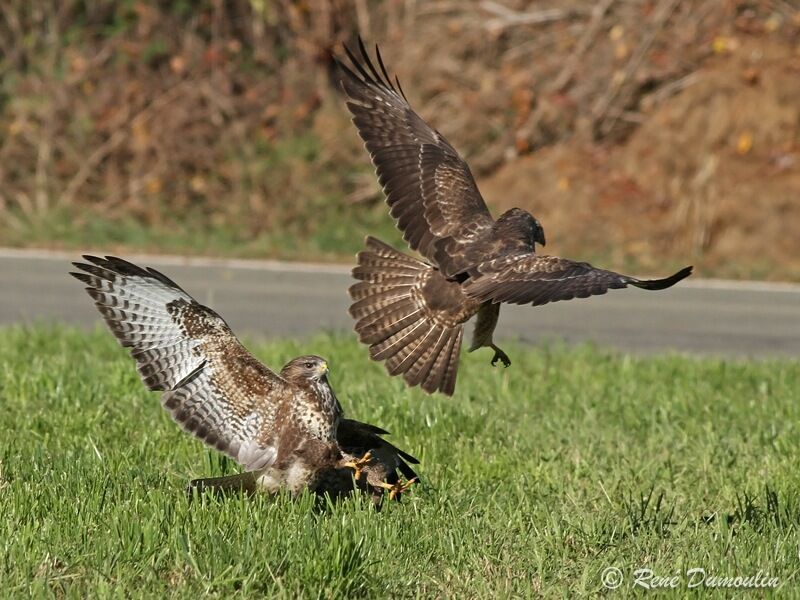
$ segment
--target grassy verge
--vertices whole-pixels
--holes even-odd
[[[176,217],[163,208],[162,219],[149,223],[126,217],[114,219],[85,213],[75,214],[70,211],[55,211],[34,221],[21,219],[12,227],[0,223],[0,245],[19,248],[40,248],[81,252],[93,250],[99,253],[144,253],[235,258],[293,260],[301,261],[350,263],[357,252],[362,249],[365,235],[373,235],[400,248],[406,247],[401,234],[386,214],[383,206],[349,210],[333,200],[329,205],[322,207],[311,218],[286,222],[276,229],[254,232],[228,224],[218,228],[210,228],[202,215],[189,212]]]
[[[515,366],[507,370],[490,369],[487,356],[466,356],[455,398],[428,397],[387,376],[350,337],[320,336],[308,341],[254,345],[255,353],[272,367],[305,350],[331,358],[333,382],[348,413],[390,429],[397,444],[420,457],[424,482],[403,502],[376,514],[365,501],[351,500],[314,514],[309,497],[295,503],[284,497],[186,503],[182,489],[189,478],[225,473],[235,467],[180,431],[160,408],[156,394],[145,392],[130,361],[107,333],[43,327],[0,330],[0,565],[5,592],[11,595],[102,596],[256,596],[479,597],[588,595],[602,590],[601,573],[608,566],[621,568],[628,592],[634,569],[647,568],[667,577],[698,567],[713,575],[746,576],[762,572],[779,578],[783,591],[795,589],[800,568],[797,539],[800,516],[800,406],[800,367],[794,362],[737,363],[676,357],[628,358],[589,348],[514,349]],[[680,588],[685,595],[687,578],[681,574]]]

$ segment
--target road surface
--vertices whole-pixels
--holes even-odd
[[[555,303],[541,307],[503,306],[496,339],[536,344],[544,340],[562,340],[568,343],[591,341],[601,345],[639,353],[667,351],[749,357],[800,356],[800,285],[694,280],[690,279],[669,290],[654,293],[636,289],[613,290],[604,296]],[[308,335],[322,330],[351,331],[352,321],[346,311],[348,304],[347,287],[352,283],[348,267],[257,261],[223,261],[161,257],[128,257],[163,271],[201,302],[210,305],[225,318],[235,331],[259,338]],[[101,321],[79,282],[68,276],[69,261],[78,258],[77,254],[7,250],[0,249],[0,326],[23,322],[62,322],[89,328]]]

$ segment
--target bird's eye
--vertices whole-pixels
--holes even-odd
[[[305,368],[309,369],[313,368],[313,363],[309,362],[306,362],[304,366],[305,366]]]

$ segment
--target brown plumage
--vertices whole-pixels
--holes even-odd
[[[408,464],[418,462],[380,437],[387,432],[373,426],[343,418],[343,411],[329,383],[327,361],[316,355],[300,356],[288,362],[277,375],[246,351],[222,318],[211,309],[200,304],[170,279],[152,268],[144,269],[119,258],[84,256],[88,263],[73,263],[81,271],[70,273],[88,286],[86,290],[113,333],[135,360],[142,380],[150,390],[163,391],[162,403],[177,423],[210,446],[229,456],[244,467],[245,473],[228,477],[192,481],[192,485],[201,488],[277,491],[283,487],[294,493],[307,489],[318,494],[345,495],[354,489],[353,475],[356,469],[368,475],[356,484],[379,500],[385,488],[397,493],[403,489],[396,471],[413,480],[417,476]],[[369,464],[355,464],[371,450]]]
[[[446,139],[418,116],[409,105],[396,77],[393,83],[376,48],[377,69],[359,39],[360,58],[345,47],[353,69],[339,62],[341,81],[354,122],[375,167],[391,214],[411,249],[419,252],[428,262],[418,261],[373,238],[367,238],[365,250],[360,253],[353,276],[360,281],[349,289],[354,303],[349,312],[357,320],[355,328],[362,342],[369,345],[372,359],[385,361],[390,375],[402,375],[409,385],[420,385],[427,392],[440,391],[449,395],[454,391],[464,321],[478,314],[470,351],[487,346],[495,351],[492,363],[510,364],[508,357],[491,339],[498,319],[500,303],[543,305],[549,302],[587,297],[630,285],[651,291],[669,287],[691,274],[690,266],[665,279],[643,280],[562,258],[535,254],[535,243],[545,244],[544,230],[538,220],[524,210],[514,208],[493,219],[466,164]]]

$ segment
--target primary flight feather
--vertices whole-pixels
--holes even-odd
[[[360,281],[349,289],[353,303],[350,309],[360,341],[369,345],[371,358],[385,362],[390,375],[402,375],[409,385],[419,385],[427,392],[440,391],[449,395],[454,393],[464,322],[478,314],[470,350],[489,346],[495,353],[491,363],[511,364],[507,355],[492,341],[501,303],[542,305],[546,303],[603,294],[608,290],[633,286],[650,290],[666,289],[692,273],[689,266],[664,279],[643,280],[567,259],[536,254],[535,244],[545,245],[544,231],[539,221],[523,209],[513,208],[494,220],[466,163],[441,134],[427,124],[410,106],[396,77],[393,84],[376,46],[377,68],[359,39],[359,56],[345,48],[352,68],[337,60],[349,111],[373,163],[391,214],[410,248],[419,252],[427,261],[414,259],[369,236],[352,275]]]
[[[86,256],[86,263],[72,263],[80,270],[71,274],[82,282],[112,333],[134,358],[143,383],[151,390],[163,392],[162,403],[177,423],[206,444],[222,452],[244,467],[242,475],[193,481],[193,486],[201,488],[279,491],[282,487],[296,494],[306,488],[318,494],[345,495],[357,487],[371,493],[377,504],[387,488],[393,497],[407,487],[399,481],[398,471],[412,481],[417,476],[408,464],[418,462],[383,439],[383,429],[344,418],[342,408],[328,380],[328,362],[316,355],[300,356],[288,362],[277,374],[247,352],[223,319],[211,309],[200,304],[172,280],[152,268],[143,268],[119,258]]]

